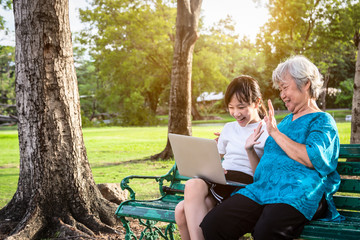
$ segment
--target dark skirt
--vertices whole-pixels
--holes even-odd
[[[225,185],[216,183],[213,183],[207,180],[204,180],[207,184],[209,188],[209,193],[214,197],[218,204],[219,203],[220,203],[229,197],[234,191],[239,189],[240,187],[233,186],[229,185]],[[229,170],[227,170],[227,172],[225,176],[227,181],[228,180],[246,184],[249,184],[253,182],[253,177],[245,173],[237,171]]]

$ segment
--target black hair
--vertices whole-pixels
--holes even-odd
[[[232,80],[232,81],[228,86],[225,95],[224,99],[226,107],[227,107],[230,102],[233,95],[235,95],[239,101],[240,102],[244,102],[249,104],[254,103],[255,103],[259,100],[260,100],[259,105],[259,115],[262,120],[267,114],[267,112],[262,100],[262,96],[261,94],[259,85],[256,79],[246,75],[242,75],[238,77]]]

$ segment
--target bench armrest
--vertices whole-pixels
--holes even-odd
[[[136,193],[129,185],[131,179],[155,179],[157,183],[158,181],[161,189],[162,189],[163,181],[166,179],[162,176],[145,176],[135,175],[131,175],[126,177],[121,181],[120,185],[123,191],[124,189],[128,190],[130,194],[130,198],[133,200],[135,200],[135,195]]]
[[[130,193],[130,198],[133,200],[135,200],[135,192],[129,185],[130,179],[136,179],[134,178],[141,179],[155,179],[159,184],[159,190],[161,194],[161,196],[164,196],[166,194],[163,190],[163,184],[164,180],[168,181],[169,182],[173,182],[174,180],[174,176],[176,175],[177,169],[176,164],[174,164],[174,165],[165,175],[159,176],[151,176],[131,175],[127,177],[126,177],[122,180],[120,185],[121,185],[122,190],[123,190],[127,189]]]

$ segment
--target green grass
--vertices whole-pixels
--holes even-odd
[[[143,160],[154,154],[161,152],[164,148],[166,143],[167,127],[163,126],[161,127],[130,127],[126,128],[120,127],[91,128],[83,130],[84,139],[88,157],[96,183],[116,183],[126,176],[134,174],[139,175],[161,175],[167,173],[175,161],[145,161]],[[0,132],[0,149],[2,150],[0,154],[0,208],[4,206],[12,197],[16,190],[19,172],[19,152],[17,130],[4,130]],[[214,138],[213,132],[221,131],[222,126],[209,126],[205,127],[199,126],[193,126],[193,136],[209,138]],[[146,188],[141,188],[136,190],[141,194],[146,192]],[[134,185],[143,185],[144,183]]]
[[[163,126],[160,127],[118,127],[88,128],[83,130],[85,144],[89,161],[91,166],[93,175],[96,183],[119,183],[123,177],[130,175],[149,175],[149,176],[165,174],[173,164],[174,160],[166,161],[156,161],[144,160],[152,155],[161,152],[164,148],[166,143],[167,127]],[[19,172],[19,152],[17,130],[0,130],[0,137],[0,208],[4,206],[12,197],[16,190]],[[222,128],[223,124],[215,124],[211,125],[193,125],[193,136],[208,138],[214,138],[213,132],[219,132]],[[136,192],[145,196],[157,192],[156,185],[148,182],[135,182]],[[350,135],[350,122],[341,122],[337,124],[339,131],[341,143],[349,143]],[[150,191],[148,190],[150,186],[154,188]]]

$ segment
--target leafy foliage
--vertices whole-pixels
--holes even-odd
[[[348,79],[344,81],[343,80],[340,84],[340,87],[341,93],[336,96],[335,104],[339,105],[338,106],[351,109],[352,103],[353,90],[354,83],[353,79]]]
[[[296,1],[278,0],[270,0],[268,7],[271,16],[269,20],[262,28],[260,33],[257,38],[257,43],[260,49],[264,52],[266,60],[266,69],[264,74],[270,78],[272,71],[278,63],[291,55],[302,54],[308,57],[317,65],[327,81],[327,87],[333,87],[338,88],[340,82],[354,75],[355,52],[351,40],[359,21],[359,11],[354,11],[359,5],[359,1],[317,0]],[[271,90],[266,90],[266,96],[273,96],[277,94]]]
[[[0,104],[0,115],[7,115],[16,113],[15,104],[15,48],[10,46],[0,46]]]
[[[91,9],[80,10],[81,20],[90,24],[90,28],[82,32],[81,41],[91,46],[90,53],[93,58],[99,85],[96,94],[97,98],[106,111],[119,114],[119,119],[122,125],[154,124],[155,115],[159,101],[159,96],[170,82],[172,51],[176,10],[171,1],[153,1],[99,0],[93,2]]]

